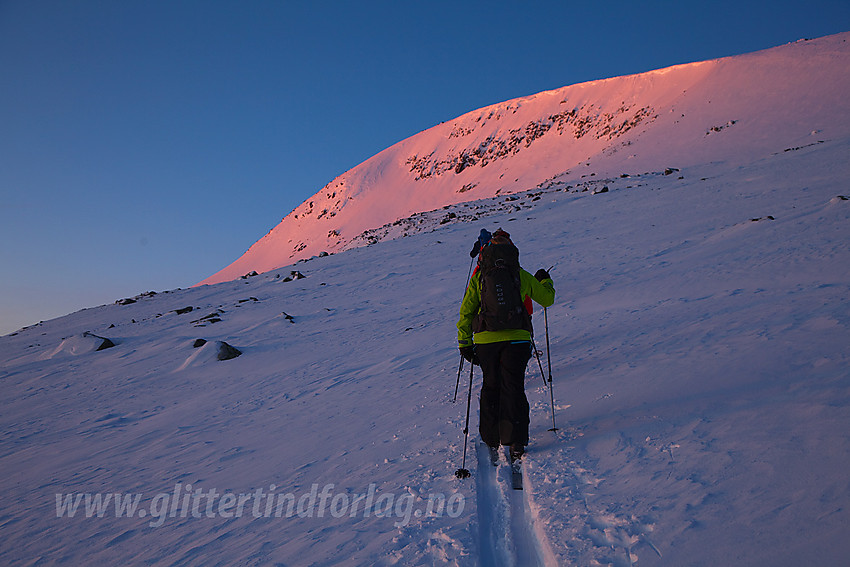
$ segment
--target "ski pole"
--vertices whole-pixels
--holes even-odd
[[[456,401],[459,387],[459,383],[464,360],[462,354],[461,356],[456,384],[455,394],[453,399],[453,403],[457,402]],[[475,257],[473,257],[470,263],[464,295],[465,296],[469,283],[471,276],[473,263],[475,262]]]
[[[542,380],[544,384],[544,388],[546,388],[546,377],[542,365],[540,358],[540,351],[538,351],[532,337],[532,343],[540,371]],[[555,427],[554,412],[554,404],[552,390],[551,375],[550,371],[550,380],[549,384],[550,394],[550,402],[552,409],[553,428],[549,429],[549,431],[555,431],[559,430]],[[548,348],[548,340],[547,342],[547,350]]]
[[[540,352],[537,348],[533,336],[532,337],[532,344],[534,351],[535,356],[537,360],[543,382],[545,388],[547,387],[546,378],[545,372],[544,372],[540,358]]]
[[[468,271],[467,279],[465,288],[465,292],[466,294],[466,289],[468,286],[472,271],[473,264],[475,263],[476,259],[476,257],[472,257]]]
[[[459,367],[457,377],[456,389],[452,403],[455,403],[457,398],[460,378],[463,366],[464,360],[463,356],[461,353]]]
[[[548,324],[548,315],[547,308],[544,306],[544,319],[546,342],[548,373],[548,381],[550,393],[550,399],[552,411],[552,417],[553,427],[549,431],[558,431],[555,422],[554,402],[553,385],[551,366],[551,359]]]
[[[466,421],[464,431],[465,438],[464,439],[464,444],[462,466],[455,472],[455,476],[460,479],[468,478],[472,475],[469,470],[465,468],[465,461],[466,457],[469,428],[469,423],[471,400],[474,364],[470,364],[469,387],[466,414]]]

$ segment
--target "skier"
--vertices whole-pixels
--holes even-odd
[[[509,447],[512,461],[523,456],[529,437],[529,406],[524,389],[524,379],[526,366],[532,354],[532,330],[530,312],[524,301],[529,297],[542,306],[547,307],[553,304],[555,293],[553,282],[545,269],[538,270],[533,276],[519,266],[519,252],[507,233],[499,228],[487,242],[477,245],[479,252],[478,266],[470,279],[461,305],[458,323],[458,344],[461,354],[467,361],[480,366],[483,372],[483,382],[480,397],[480,419],[479,430],[482,440],[494,451],[501,445]]]

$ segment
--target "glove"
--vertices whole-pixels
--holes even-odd
[[[481,249],[489,243],[491,239],[491,234],[485,229],[481,229],[480,233],[478,238],[474,244],[473,248],[470,253],[470,257],[474,258],[479,254]]]
[[[539,281],[541,281],[545,279],[551,279],[549,274],[545,269],[541,268],[534,275],[535,278]]]
[[[466,346],[459,349],[462,357],[466,360],[474,365],[479,365],[479,361],[477,355],[476,357],[474,346]]]

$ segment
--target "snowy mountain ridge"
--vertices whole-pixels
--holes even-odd
[[[235,262],[201,283],[212,283],[233,279],[252,271],[265,272],[323,252],[337,252],[362,243],[364,232],[415,214],[456,203],[507,194],[592,173],[611,176],[722,161],[746,163],[774,151],[809,143],[813,135],[831,137],[850,129],[850,119],[836,110],[845,107],[844,94],[850,90],[850,51],[847,33],[809,41],[802,41],[756,53],[682,65],[635,75],[605,79],[556,89],[478,109],[403,140],[336,178],[288,215]]]

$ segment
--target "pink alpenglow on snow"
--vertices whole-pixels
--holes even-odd
[[[730,165],[748,163],[783,143],[805,145],[816,131],[829,138],[850,128],[850,113],[840,111],[850,90],[850,50],[847,33],[809,41],[802,41],[754,53],[569,86],[481,108],[403,140],[333,180],[290,213],[235,262],[200,283],[209,284],[234,279],[254,270],[261,273],[327,252],[331,253],[370,243],[364,232],[412,215],[452,204],[521,191],[583,174],[611,175],[659,170],[673,164],[683,167],[721,161]]]

